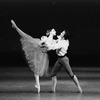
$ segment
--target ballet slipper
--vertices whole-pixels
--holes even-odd
[[[82,90],[79,84],[79,82],[75,74],[73,78],[74,80],[74,81],[78,88],[80,94],[81,92],[82,94]]]
[[[57,92],[56,91],[57,79],[55,75],[53,78],[52,76],[52,91],[51,89],[52,93],[53,93]]]
[[[82,93],[82,90],[80,86],[78,86],[79,92],[80,93]]]
[[[40,93],[40,85],[35,85],[35,89],[36,87],[38,89],[38,93]]]
[[[17,26],[13,20],[11,20],[12,26],[13,28],[17,28]]]

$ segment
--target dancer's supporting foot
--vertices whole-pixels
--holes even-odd
[[[52,78],[52,92],[55,93],[56,91],[57,79],[57,77],[55,76],[53,77]]]
[[[35,84],[35,88],[37,88],[39,94],[40,92],[40,85]]]
[[[82,94],[82,90],[79,84],[79,82],[76,76],[77,75],[74,75],[73,80],[78,88],[80,94],[81,92]]]
[[[33,75],[35,76],[36,84],[35,83],[35,88],[39,89],[38,90],[38,93],[40,93],[40,86],[39,79],[39,75],[35,75],[37,74]]]

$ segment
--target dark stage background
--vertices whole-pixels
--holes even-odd
[[[0,66],[18,66],[27,65],[22,52],[21,45],[19,39],[20,39],[19,35],[11,26],[10,20],[13,19],[16,23],[20,29],[21,29],[25,32],[33,37],[40,37],[46,33],[46,31],[50,29],[55,28],[58,34],[64,30],[68,30],[70,32],[70,36],[69,41],[70,39],[70,45],[69,47],[67,56],[68,56],[70,60],[70,64],[73,66],[87,66],[85,67],[94,66],[98,66],[100,65],[99,61],[100,53],[100,1],[98,0],[0,0]],[[50,61],[50,65],[53,65],[56,60],[56,57],[55,52],[51,51],[50,53],[49,51]]]

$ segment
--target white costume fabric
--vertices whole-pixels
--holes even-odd
[[[40,76],[42,76],[48,73],[48,71],[49,61],[48,56],[46,52],[47,52],[47,48],[41,48],[40,44],[41,40],[38,38],[33,38],[27,34],[21,35],[20,33],[21,37],[20,41],[21,39],[21,42],[23,51],[24,49],[25,56],[29,64],[30,69],[35,73],[33,74],[36,74]]]

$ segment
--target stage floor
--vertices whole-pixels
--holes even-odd
[[[97,67],[91,68],[73,68],[73,70],[79,79],[80,84],[83,90],[83,93],[78,93],[78,90],[76,86],[66,73],[62,71],[59,73],[58,74],[58,81],[57,86],[56,93],[52,93],[48,92],[51,90],[51,79],[47,77],[41,78],[40,79],[41,89],[41,93],[38,94],[37,91],[38,90],[34,87],[35,83],[34,79],[33,74],[30,70],[31,69],[25,68],[21,68],[17,67],[19,68],[1,68],[0,73],[0,100],[100,100],[100,68],[95,68]]]

